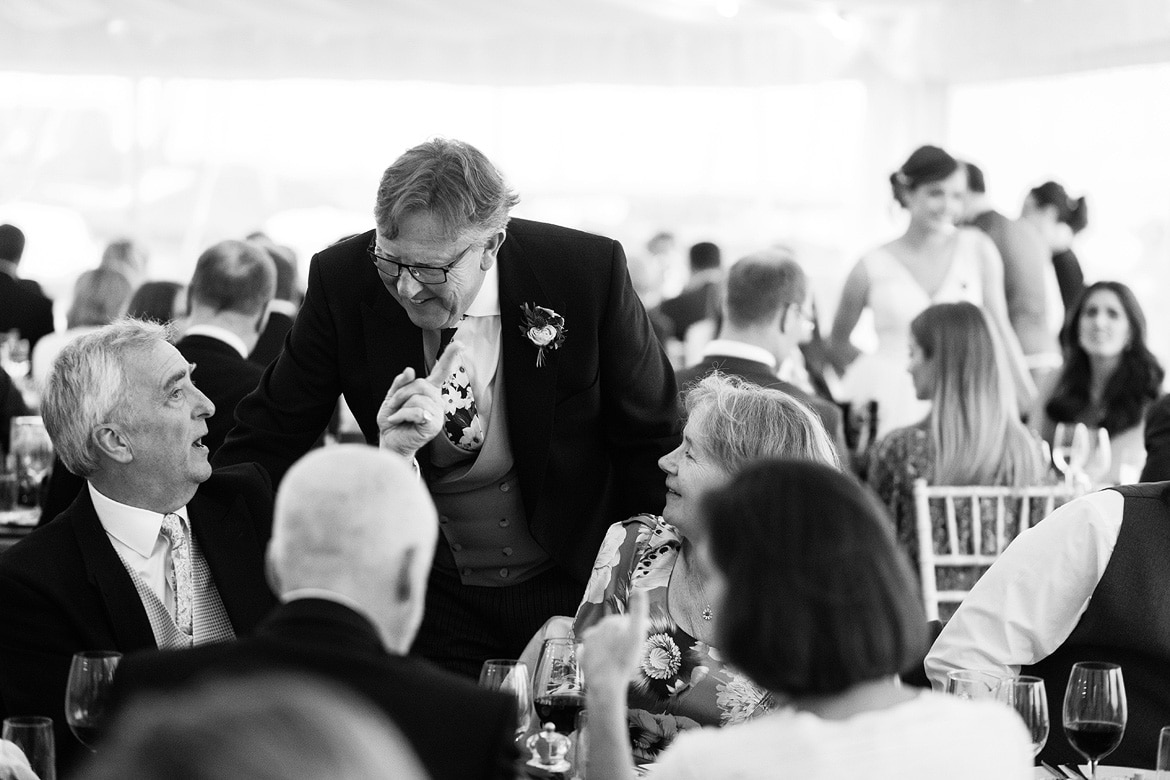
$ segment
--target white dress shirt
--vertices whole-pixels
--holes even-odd
[[[242,357],[247,358],[249,351],[244,341],[236,334],[224,328],[208,324],[199,324],[188,327],[183,333],[183,337],[197,335],[217,339],[233,347]]]
[[[702,359],[705,360],[713,356],[722,356],[754,361],[765,364],[775,373],[777,369],[777,362],[775,356],[767,350],[758,346],[737,341],[722,339],[714,339],[706,344],[702,353]]]
[[[116,552],[120,555],[126,566],[133,570],[159,598],[174,617],[177,607],[175,596],[167,575],[171,570],[171,544],[161,532],[163,514],[126,505],[109,498],[96,489],[92,483],[87,484],[98,519]],[[185,506],[173,512],[181,517],[190,533],[190,523]]]
[[[1116,490],[1103,490],[1069,502],[1012,541],[965,598],[928,653],[924,666],[935,689],[943,690],[948,672],[959,669],[981,670],[1002,676],[1015,676],[1021,667],[1042,660],[1062,645],[1079,622],[1110,561],[1121,528],[1124,499]]]
[[[481,289],[460,323],[452,341],[460,343],[464,349],[464,357],[469,363],[466,367],[470,375],[471,386],[483,431],[486,437],[493,401],[492,385],[498,368],[502,328],[500,314],[498,265],[494,262],[486,273]]]

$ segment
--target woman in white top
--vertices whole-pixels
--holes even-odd
[[[965,301],[985,307],[1006,344],[1021,408],[1029,408],[1035,393],[1019,343],[1009,323],[1004,292],[1002,261],[994,244],[981,230],[956,226],[966,188],[966,174],[959,161],[940,148],[925,145],[916,150],[890,178],[895,199],[907,210],[910,220],[904,234],[863,256],[848,275],[829,338],[833,364],[843,376],[843,397],[854,402],[878,401],[878,435],[919,421],[927,414],[930,405],[917,400],[907,370],[910,321],[933,303]],[[849,340],[865,308],[871,309],[879,343],[875,353],[863,355]]]
[[[944,776],[952,780],[1023,780],[1032,776],[1031,746],[1019,717],[999,703],[963,700],[900,685],[897,673],[920,661],[926,644],[926,623],[909,564],[896,547],[881,505],[858,481],[818,463],[768,459],[749,466],[725,486],[709,492],[702,503],[705,532],[699,546],[713,573],[709,587],[718,642],[726,658],[759,685],[791,701],[792,706],[742,725],[684,733],[665,751],[653,775],[658,780],[682,778],[799,778],[809,780],[852,777],[928,780]],[[633,777],[633,767],[626,749],[625,688],[633,668],[646,662],[642,640],[646,611],[645,598],[638,592],[629,614],[609,616],[585,633],[583,654],[589,714],[588,773],[590,780]]]

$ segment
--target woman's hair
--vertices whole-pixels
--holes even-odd
[[[804,404],[780,390],[764,388],[736,377],[715,372],[703,378],[685,394],[685,407],[689,417],[704,411],[700,432],[705,450],[729,473],[754,460],[770,457],[801,458],[840,468],[839,457],[819,417]]]
[[[195,687],[175,692],[151,692],[131,700],[103,742],[101,750],[80,771],[82,780],[110,780],[133,777],[139,780],[315,780],[326,777],[341,780],[377,780],[388,777],[417,780],[427,777],[411,747],[383,713],[338,686],[301,675],[268,673],[247,676],[208,678]]]
[[[1116,294],[1122,305],[1129,323],[1131,339],[1121,356],[1120,364],[1105,384],[1102,400],[1104,415],[1098,423],[1113,435],[1136,425],[1143,417],[1147,405],[1160,395],[1161,384],[1165,373],[1158,360],[1146,346],[1146,319],[1134,293],[1127,285],[1114,281],[1099,281],[1087,287],[1067,313],[1060,334],[1064,362],[1051,398],[1045,408],[1047,415],[1056,422],[1073,422],[1089,405],[1090,361],[1080,343],[1079,327],[1081,314],[1090,296],[1098,290],[1109,290]]]
[[[106,325],[124,315],[132,292],[131,284],[121,273],[105,268],[99,268],[82,273],[74,284],[73,299],[66,318],[68,328]]]
[[[932,410],[928,418],[928,433],[935,452],[934,483],[955,485],[1033,485],[1042,477],[1044,468],[1038,443],[1022,424],[1002,342],[994,325],[981,308],[966,302],[931,305],[911,322],[911,333],[933,370]]]
[[[140,285],[130,300],[127,316],[137,319],[164,323],[172,322],[176,317],[176,302],[179,292],[185,287],[181,283],[170,281],[148,281]]]
[[[1058,221],[1067,224],[1075,234],[1087,227],[1087,205],[1084,197],[1073,199],[1068,195],[1064,187],[1055,181],[1049,181],[1031,190],[1029,194],[1038,207],[1051,206],[1055,208]]]
[[[928,145],[924,145],[915,150],[899,169],[890,175],[890,182],[895,200],[902,206],[906,205],[905,195],[922,185],[949,178],[959,167],[961,163],[941,148]]]
[[[725,486],[707,493],[702,502],[711,558],[727,585],[716,611],[719,646],[729,661],[765,689],[794,696],[840,693],[856,684],[899,673],[920,659],[926,648],[926,622],[916,582],[904,553],[898,549],[891,532],[892,523],[875,497],[853,478],[821,464],[792,460],[767,460],[747,466]]]

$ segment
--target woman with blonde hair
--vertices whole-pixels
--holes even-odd
[[[1045,480],[1046,466],[1039,440],[1022,424],[999,333],[983,310],[968,302],[932,305],[912,320],[909,371],[918,399],[931,402],[930,413],[916,424],[893,431],[877,443],[872,455],[867,479],[892,513],[899,543],[917,559],[917,544],[912,491],[914,480],[921,478],[932,484],[1029,486]]]
[[[738,471],[761,458],[782,457],[811,461],[839,470],[839,458],[819,417],[805,405],[779,390],[769,389],[715,372],[696,383],[684,396],[687,418],[681,445],[658,461],[666,477],[667,498],[662,515],[641,514],[611,525],[603,541],[571,631],[577,637],[607,615],[626,612],[633,593],[645,593],[649,601],[650,624],[644,641],[647,662],[636,669],[628,683],[630,738],[639,759],[653,759],[679,731],[703,725],[726,726],[755,718],[775,707],[774,696],[722,661],[712,626],[716,611],[709,583],[710,565],[696,554],[695,545],[702,533],[699,517],[699,501],[707,491],[727,484]],[[553,618],[529,645],[534,655],[539,638],[568,634],[568,619]]]
[[[33,376],[39,388],[47,378],[53,362],[64,346],[83,334],[89,333],[125,315],[132,293],[131,283],[121,274],[105,267],[83,272],[75,282],[72,301],[66,316],[66,330],[47,335],[37,342],[32,355]]]

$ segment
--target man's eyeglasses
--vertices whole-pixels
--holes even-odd
[[[477,246],[483,246],[478,242],[474,242],[457,255],[449,264],[440,267],[407,264],[396,261],[377,253],[376,246],[376,238],[372,238],[367,248],[367,252],[371,260],[379,272],[391,278],[398,278],[404,268],[417,281],[422,284],[433,285],[441,284],[447,282],[448,272],[465,257],[470,250]]]

